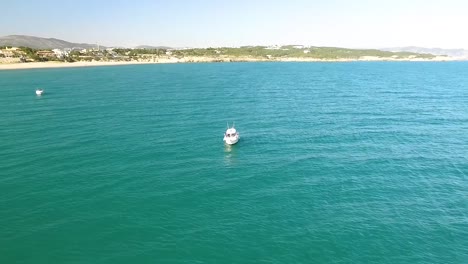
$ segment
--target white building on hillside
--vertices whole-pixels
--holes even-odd
[[[68,56],[69,52],[65,50],[55,49],[52,50],[57,58],[63,58],[67,56]]]

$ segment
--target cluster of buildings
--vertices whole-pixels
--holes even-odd
[[[26,55],[26,53],[20,49],[16,47],[7,47],[4,49],[0,49],[0,56],[3,57],[17,57],[19,55]]]
[[[27,56],[28,55],[25,51],[20,48],[16,47],[7,47],[3,49],[0,49],[0,57],[11,58],[19,58],[17,57],[23,58]],[[69,51],[65,50],[55,49],[53,50],[39,50],[35,52],[36,55],[42,58],[62,58],[69,55]]]
[[[89,54],[91,52],[98,55],[101,54],[102,56],[102,51],[98,48],[91,49],[73,48],[66,48],[62,49],[42,50],[35,51],[35,55],[41,58],[52,59],[63,59],[69,56],[71,52],[76,51],[83,55]],[[27,59],[28,55],[24,50],[18,47],[5,47],[4,49],[0,49],[0,57],[7,58],[20,58],[23,60]],[[105,51],[112,56],[117,56],[117,55],[112,48],[109,48]]]
[[[263,49],[270,50],[289,50],[289,46],[290,47],[294,49],[299,49],[303,50],[304,55],[305,54],[310,53],[310,46],[300,45],[287,46],[287,49],[285,46],[277,45],[271,45],[273,46],[268,46]]]

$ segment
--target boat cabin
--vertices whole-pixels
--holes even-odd
[[[231,128],[227,130],[225,134],[226,137],[235,137],[237,133],[237,131],[233,128]]]

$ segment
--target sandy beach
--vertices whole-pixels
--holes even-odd
[[[148,64],[165,63],[191,63],[214,62],[265,62],[269,61],[274,62],[340,62],[363,61],[453,61],[458,59],[449,57],[439,56],[432,59],[408,58],[404,59],[388,58],[367,56],[357,59],[328,59],[306,58],[287,58],[267,59],[247,57],[237,57],[233,58],[227,57],[196,57],[174,58],[164,58],[155,60],[135,61],[95,61],[87,62],[83,61],[70,63],[64,62],[39,62],[17,63],[0,63],[0,70],[13,70],[24,69],[47,68],[79,67],[111,66],[120,65]]]
[[[75,67],[82,67],[105,66],[120,65],[141,64],[146,64],[151,62],[143,62],[133,61],[129,62],[123,61],[110,62],[112,61],[106,62],[101,62],[97,61],[93,62],[86,62],[82,61],[80,62],[69,63],[65,62],[40,62],[18,63],[0,64],[0,70],[9,70],[24,69],[47,68],[52,68]]]

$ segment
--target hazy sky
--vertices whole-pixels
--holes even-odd
[[[0,36],[16,34],[58,38],[74,42],[97,43],[104,45],[136,46],[141,44],[180,47],[189,46],[193,47],[290,44],[300,44],[320,46],[332,46],[356,48],[377,48],[415,45],[416,46],[450,48],[468,48],[468,0],[319,0],[250,0],[197,0],[136,0],[132,1],[114,0],[82,0],[78,1],[64,0],[59,1],[47,0],[2,1],[0,8]]]

